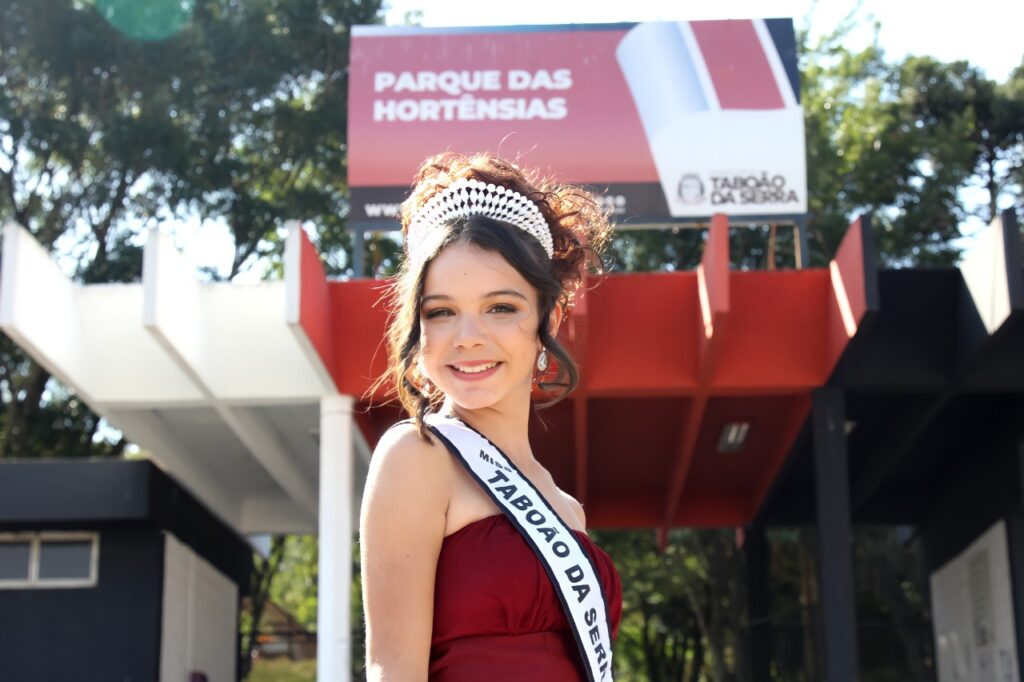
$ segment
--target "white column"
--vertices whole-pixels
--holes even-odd
[[[353,527],[352,520],[354,430],[353,413],[354,398],[347,395],[333,395],[321,399],[320,436],[318,622],[317,678],[319,682],[334,682],[351,679],[350,596]]]

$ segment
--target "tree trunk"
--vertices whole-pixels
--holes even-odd
[[[819,680],[817,661],[817,595],[815,575],[816,563],[808,548],[809,539],[809,531],[801,528],[800,537],[801,571],[801,580],[802,628],[804,640],[804,668],[809,680]]]
[[[642,619],[642,627],[641,632],[643,652],[647,671],[647,679],[651,682],[660,682],[660,672],[658,668],[658,656],[654,650],[654,646],[651,640],[650,625],[650,617],[646,609],[641,607],[640,611]]]
[[[703,640],[700,634],[698,632],[694,638],[694,654],[692,660],[693,664],[690,670],[687,682],[698,682],[703,671],[704,665],[704,653]]]
[[[250,603],[251,613],[250,630],[244,640],[243,654],[241,664],[241,679],[245,679],[251,671],[252,661],[252,655],[256,646],[260,630],[260,624],[265,606],[269,599],[269,593],[272,582],[278,571],[284,557],[286,536],[278,535],[273,537],[270,551],[266,559],[258,558],[254,562]]]

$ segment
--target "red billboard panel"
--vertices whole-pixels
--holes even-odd
[[[661,224],[706,218],[717,211],[736,216],[800,215],[806,211],[806,178],[803,132],[792,21],[785,19],[461,29],[354,27],[349,90],[349,183],[352,199],[350,221],[358,225],[393,225],[399,204],[407,195],[413,173],[424,159],[442,150],[495,153],[565,181],[589,185],[600,193],[620,224]]]

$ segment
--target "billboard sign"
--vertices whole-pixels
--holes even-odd
[[[438,151],[492,152],[566,181],[588,185],[601,193],[619,224],[665,224],[704,219],[717,212],[748,217],[797,216],[806,212],[807,200],[803,116],[800,104],[793,23],[789,18],[623,24],[444,29],[360,26],[353,29],[349,86],[348,155],[352,223],[393,223],[417,166]]]

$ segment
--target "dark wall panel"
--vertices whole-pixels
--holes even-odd
[[[925,572],[930,574],[961,552],[994,523],[1019,509],[1021,504],[1021,470],[1016,444],[1007,443],[1002,447],[977,451],[955,469],[949,471],[933,495],[928,521],[921,528]]]
[[[3,634],[0,638],[0,657],[3,680],[42,682],[152,682],[158,679],[163,570],[164,535],[156,530],[101,530],[99,546],[98,585],[91,588],[0,590],[0,616],[3,620]]]

